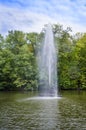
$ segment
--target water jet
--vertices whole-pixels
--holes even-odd
[[[54,41],[54,37],[52,27],[50,24],[48,24],[45,30],[45,34],[44,38],[43,43],[41,46],[41,50],[39,54],[39,60],[38,64],[39,68],[39,85],[40,95],[45,96],[52,96],[56,97],[58,93],[57,88],[58,87],[57,80],[57,59],[55,45]]]

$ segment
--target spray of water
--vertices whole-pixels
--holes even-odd
[[[42,91],[43,96],[57,96],[57,92],[58,94],[57,89],[57,60],[55,46],[54,42],[54,38],[52,28],[53,27],[49,24],[50,25],[47,25],[45,33],[44,41],[41,47],[39,62],[38,61],[39,65],[39,71],[40,77],[39,75],[40,79],[39,84],[40,84],[39,86],[41,93]]]

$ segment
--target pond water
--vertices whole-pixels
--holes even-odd
[[[0,92],[0,130],[86,130],[86,91],[79,92],[69,91],[63,91],[65,92],[61,92],[62,97],[56,98],[46,98],[42,97],[38,98],[38,93],[30,92]]]

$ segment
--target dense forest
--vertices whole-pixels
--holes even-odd
[[[0,90],[36,90],[38,89],[39,75],[37,63],[37,55],[40,47],[42,43],[45,32],[46,25],[42,31],[43,32],[38,33],[34,32],[30,33],[25,33],[21,31],[14,30],[8,31],[8,33],[5,37],[0,34]],[[68,27],[65,29],[63,29],[63,26],[58,24],[54,24],[53,27],[54,36],[57,54],[58,56],[57,64],[58,74],[58,83],[59,89],[86,89],[86,33],[77,33],[73,35],[72,31],[70,27]]]

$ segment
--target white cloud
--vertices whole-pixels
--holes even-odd
[[[24,10],[26,11],[22,10],[20,12],[20,9],[8,7],[2,6],[1,7],[0,6],[1,10],[5,10],[4,11],[0,11],[1,15],[0,27],[4,26],[5,23],[7,27],[8,26],[7,28],[10,30],[10,29],[14,29],[21,30],[27,32],[36,31],[40,32],[44,24],[48,23],[46,22],[50,22],[53,21],[54,22],[50,17],[41,13],[37,14],[39,13],[28,11],[30,10]],[[2,32],[1,28],[0,29]]]
[[[33,0],[35,1],[31,3],[32,5],[28,5],[31,4],[27,2],[27,8],[25,5],[25,8],[18,5],[20,4],[17,3],[13,5],[15,6],[9,6],[5,4],[0,4],[0,33],[3,34],[7,33],[8,30],[21,30],[25,32],[33,32],[31,31],[39,32],[41,31],[44,25],[44,24],[51,23],[59,23],[63,25],[65,27],[70,26],[74,32],[86,32],[86,28],[83,26],[86,26],[86,13],[85,15],[86,9],[84,5],[85,4],[83,0],[83,4],[82,4],[76,0],[75,4],[73,0],[59,0],[61,1],[54,0],[50,0],[50,2],[45,0],[43,2],[43,0],[37,3],[37,0]],[[18,1],[23,3],[25,1],[23,0],[18,0]],[[34,7],[33,4],[34,2]],[[84,19],[81,19],[82,18]]]

